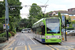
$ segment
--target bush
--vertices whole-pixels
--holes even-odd
[[[0,43],[4,42],[8,39],[6,37],[0,37]]]
[[[3,34],[2,32],[2,37],[6,37],[7,36],[5,31]]]
[[[3,25],[4,24],[0,23],[0,31],[3,31]]]
[[[7,37],[7,35],[5,31],[4,33],[0,34],[1,37]],[[12,36],[10,32],[8,32],[8,37],[11,37]]]
[[[14,32],[10,31],[11,35],[14,36],[16,34]]]
[[[8,35],[10,38],[12,36],[10,32],[9,31]]]
[[[2,34],[0,34],[0,37],[2,37]]]
[[[13,29],[13,32],[16,33],[16,29]]]

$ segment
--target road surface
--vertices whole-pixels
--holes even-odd
[[[33,38],[33,33],[22,33],[20,32],[16,34],[13,39],[10,43],[11,44],[7,45],[4,49],[3,47],[3,50],[75,50],[74,47],[75,49],[75,43],[74,45],[64,42],[62,42],[62,45],[56,44],[43,44],[38,41],[34,39]]]

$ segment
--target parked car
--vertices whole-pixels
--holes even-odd
[[[67,35],[68,34],[75,33],[75,30],[66,30]],[[62,32],[65,33],[65,29],[62,29]]]
[[[31,28],[28,28],[28,33],[32,32],[31,31]]]
[[[24,33],[30,33],[31,32],[31,28],[25,28],[24,30],[23,28],[21,32]]]

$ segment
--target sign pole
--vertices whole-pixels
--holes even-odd
[[[5,10],[6,8],[5,13],[5,21],[6,27],[7,39],[8,41],[8,32],[9,28],[8,30],[9,18],[9,13],[8,8],[8,4],[7,0],[5,0]]]
[[[65,41],[67,41],[66,29],[66,16],[65,19]]]

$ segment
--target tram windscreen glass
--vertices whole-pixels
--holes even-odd
[[[60,24],[59,19],[46,19],[47,31],[47,33],[60,33],[60,29],[58,28],[60,28]]]

